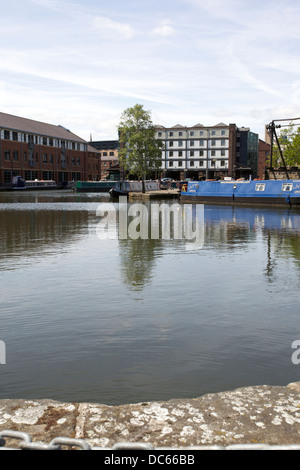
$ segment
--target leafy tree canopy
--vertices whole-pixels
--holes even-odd
[[[279,142],[284,158],[285,162],[288,167],[295,166],[300,166],[300,127],[297,127],[291,123],[287,128],[283,128],[278,135]],[[273,164],[280,166],[282,165],[279,149],[275,141],[273,151]]]
[[[150,112],[145,110],[142,105],[136,104],[135,106],[127,109],[122,113],[120,122],[118,127],[120,147],[119,154],[119,160],[123,167],[129,174],[137,176],[138,179],[144,179],[153,172],[161,170],[161,161],[163,144],[161,140],[155,138],[155,127],[152,121]]]

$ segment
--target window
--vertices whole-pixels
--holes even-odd
[[[225,161],[223,160],[221,160],[220,165],[222,167],[226,166],[225,165]]]
[[[225,150],[221,150],[221,156],[225,156]]]
[[[190,156],[193,157],[194,155],[194,151],[190,151]]]
[[[191,131],[190,134],[190,136],[194,136],[194,131]]]
[[[204,141],[202,138],[200,141],[200,146],[204,146]]]
[[[17,132],[13,132],[12,134],[12,138],[14,141],[18,141],[18,133]]]
[[[182,157],[183,155],[182,151],[179,151],[178,154],[179,157]]]
[[[183,166],[183,162],[181,161],[178,162],[178,167],[182,167]]]
[[[221,142],[221,146],[225,146],[225,139],[222,139]]]
[[[5,160],[8,161],[10,160],[10,150],[5,150],[4,152]]]
[[[27,152],[24,152],[24,162],[28,161],[27,160]]]
[[[215,167],[215,161],[211,161],[211,167]]]
[[[216,146],[216,140],[212,140],[211,142],[211,146]]]
[[[282,191],[292,191],[293,189],[293,184],[291,183],[284,183],[282,186]]]
[[[173,161],[170,161],[169,163],[169,167],[173,167]]]
[[[11,182],[11,178],[12,176],[11,171],[4,171],[4,182],[7,183]]]
[[[216,151],[214,150],[211,151],[211,156],[214,156],[212,157],[216,156]]]
[[[173,147],[173,141],[170,141],[169,144],[170,147]]]
[[[179,132],[179,136],[182,136],[182,132],[180,130]]]
[[[200,157],[203,157],[204,155],[204,151],[202,150],[201,149],[199,153]]]
[[[257,183],[255,187],[255,191],[265,191],[265,183]]]
[[[47,155],[48,154],[43,154],[43,163],[47,163],[48,160]]]
[[[169,157],[173,157],[173,151],[170,151],[169,153]]]
[[[194,167],[194,161],[191,161],[190,163],[190,167]]]
[[[18,161],[19,159],[18,151],[13,151],[13,159],[14,161]]]
[[[221,134],[222,136],[226,135],[226,131],[225,130],[221,130]]]
[[[204,162],[202,161],[200,161],[199,164],[200,167],[203,167],[204,166]]]
[[[43,137],[43,145],[46,146],[47,144],[47,138],[45,137]]]
[[[190,142],[190,146],[194,146],[194,140],[191,140]]]
[[[211,131],[211,135],[215,136],[216,135],[216,131],[212,130],[214,131]]]
[[[4,139],[9,140],[10,138],[10,131],[4,130]]]
[[[173,132],[170,132],[169,135],[172,136],[173,136]]]
[[[50,154],[52,155],[49,155],[49,163],[52,164],[53,164],[54,160],[54,155]]]
[[[178,146],[181,147],[183,146],[183,142],[181,139],[178,143]]]
[[[49,141],[49,146],[52,146],[53,148],[53,138],[50,138]]]

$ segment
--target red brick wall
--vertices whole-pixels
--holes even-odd
[[[270,155],[270,151],[271,145],[261,140],[259,140],[259,147],[258,166],[258,178],[260,179],[264,179],[265,175],[265,171],[267,164],[266,166],[266,161],[269,157]]]
[[[44,179],[45,172],[50,172],[56,182],[65,181],[72,181],[74,175],[77,180],[79,175],[81,180],[86,180],[90,178],[94,180],[100,179],[101,170],[100,157],[93,153],[86,151],[81,151],[66,149],[64,154],[65,158],[63,161],[63,154],[61,148],[39,145],[34,145],[31,151],[27,143],[12,141],[3,139],[0,143],[0,184],[4,184],[4,174],[9,172],[13,175],[28,176],[28,172],[34,172],[38,179]],[[10,159],[6,161],[5,156],[7,150],[10,154]],[[33,159],[34,165],[30,165],[31,155],[33,155]],[[17,152],[18,159],[14,158],[14,152]]]

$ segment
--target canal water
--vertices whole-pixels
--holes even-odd
[[[293,342],[300,339],[300,212],[289,209],[242,208],[227,206],[204,206],[203,243],[193,246],[186,239],[144,239],[99,237],[99,205],[110,202],[108,194],[78,194],[70,191],[0,193],[0,266],[1,284],[0,339],[5,346],[5,364],[0,364],[0,398],[44,398],[73,402],[97,402],[111,405],[177,398],[188,398],[250,385],[283,385],[300,380],[300,364],[293,360]]]

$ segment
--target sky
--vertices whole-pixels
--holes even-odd
[[[113,140],[118,138],[117,127],[124,110],[138,103],[150,112],[154,124],[169,127],[178,124],[190,126],[200,123],[208,127],[222,122],[247,127],[264,139],[266,125],[274,119],[292,119],[300,117],[300,0],[294,0],[203,0],[0,0],[0,112],[11,114],[66,127],[85,140]]]

